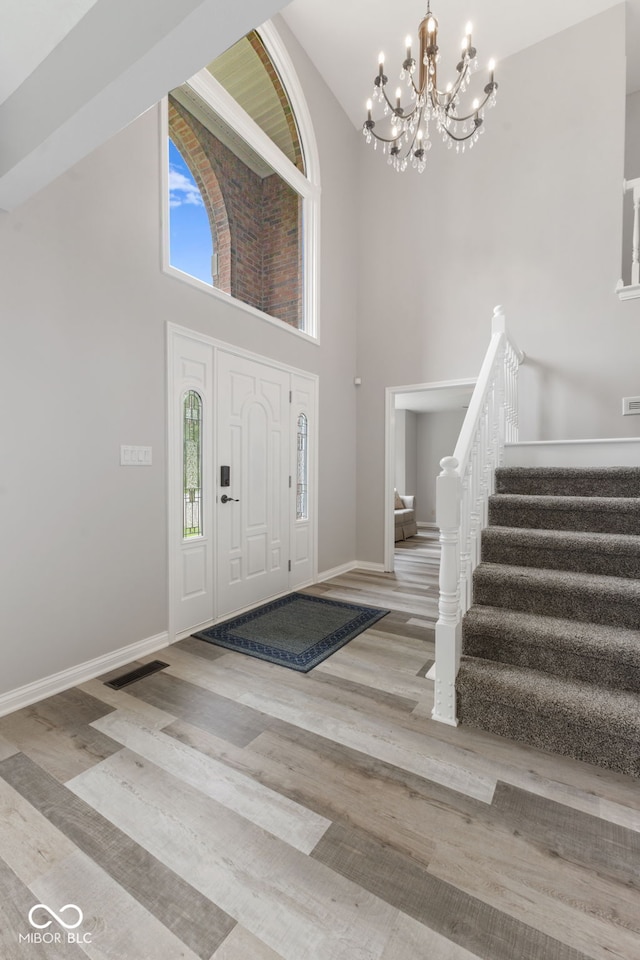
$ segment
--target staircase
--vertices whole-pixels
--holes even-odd
[[[489,498],[489,526],[482,532],[481,561],[473,574],[473,602],[462,623],[462,658],[456,684],[459,721],[544,749],[640,777],[640,467],[594,469],[513,467],[496,470],[496,494]]]

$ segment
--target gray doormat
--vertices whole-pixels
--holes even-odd
[[[298,593],[293,593],[193,635],[198,638],[217,645],[302,672],[307,672],[355,637],[387,614],[389,610],[362,606]]]

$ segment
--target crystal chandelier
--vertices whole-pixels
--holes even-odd
[[[432,127],[451,150],[455,144],[456,152],[465,152],[467,141],[471,149],[483,132],[484,108],[495,105],[497,86],[494,77],[495,61],[489,61],[489,82],[485,85],[483,99],[474,99],[468,108],[462,108],[461,97],[468,91],[472,74],[477,68],[477,52],[472,43],[472,24],[467,24],[455,81],[442,90],[438,86],[438,66],[441,60],[438,45],[438,21],[432,14],[428,0],[427,11],[419,27],[419,58],[412,57],[411,36],[406,37],[406,53],[399,79],[405,81],[410,93],[411,105],[407,109],[401,105],[402,91],[399,86],[393,103],[386,91],[388,79],[384,72],[384,54],[380,53],[378,73],[374,80],[373,98],[367,101],[367,119],[363,125],[363,134],[368,144],[373,142],[375,149],[380,141],[389,164],[399,171],[404,171],[409,164],[420,172],[424,170],[427,151],[431,148]],[[387,136],[376,132],[376,121],[372,120],[373,101],[379,102],[388,121]]]

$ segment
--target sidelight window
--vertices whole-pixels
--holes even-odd
[[[183,531],[184,539],[203,535],[202,511],[202,399],[196,391],[191,390],[186,393],[183,404],[183,476],[184,498]]]
[[[296,520],[305,520],[309,518],[308,501],[308,423],[306,415],[301,412],[297,421],[297,464],[296,487]]]

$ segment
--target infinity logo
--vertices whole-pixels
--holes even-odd
[[[32,907],[29,912],[28,917],[29,923],[34,927],[38,929],[44,929],[50,926],[52,920],[50,919],[42,923],[37,923],[33,918],[34,913],[39,909],[46,911],[60,926],[68,930],[76,929],[83,922],[83,912],[76,904],[69,904],[65,905],[59,909],[58,915],[47,905],[40,903]],[[60,915],[69,910],[76,911],[77,921],[70,923],[64,921]]]

